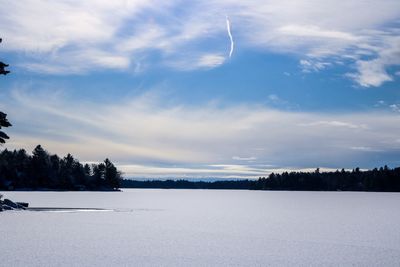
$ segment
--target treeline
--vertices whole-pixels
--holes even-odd
[[[203,181],[199,181],[177,180],[149,180],[143,181],[123,179],[121,182],[121,188],[149,188],[172,189],[250,189],[254,181],[246,180],[240,180],[218,181],[209,182]]]
[[[149,180],[145,181],[129,180],[124,179],[121,183],[121,187],[126,188],[151,188],[174,189],[237,189],[260,190],[282,190],[305,191],[371,191],[394,192],[400,192],[400,168],[391,169],[386,166],[380,168],[366,171],[362,171],[358,168],[351,171],[339,170],[332,172],[320,172],[319,168],[312,172],[284,172],[280,174],[271,173],[268,177],[261,177],[256,180],[236,180],[208,182],[203,181],[173,180]]]
[[[322,191],[369,191],[400,192],[400,167],[392,169],[386,166],[366,171],[362,171],[358,168],[348,171],[320,172],[319,168],[312,172],[284,172],[280,174],[271,173],[268,177],[261,177],[256,180],[223,180],[210,182],[202,181],[174,180],[151,180],[143,181],[123,179],[120,173],[111,161],[107,159],[103,162],[98,164],[82,164],[69,154],[63,158],[50,154],[39,145],[33,150],[32,155],[28,155],[24,149],[11,151],[6,149],[0,152],[0,190],[109,190],[116,190],[121,187],[126,188],[205,189],[239,189],[262,190],[287,190]]]
[[[33,150],[32,155],[28,155],[24,149],[10,151],[6,149],[0,152],[0,190],[102,190],[106,191],[113,190],[117,190],[120,186],[121,174],[110,160],[106,159],[104,162],[97,164],[82,164],[70,154],[62,158],[56,155],[51,155],[39,145]]]
[[[385,166],[378,169],[374,168],[374,170],[362,171],[358,168],[351,170],[353,171],[338,170],[334,172],[322,172],[318,169],[314,172],[310,173],[306,172],[284,172],[281,174],[276,174],[272,173],[266,178],[260,178],[256,181],[253,189],[260,190],[298,190],[321,191],[372,191],[395,192],[400,192],[400,167],[392,169]]]

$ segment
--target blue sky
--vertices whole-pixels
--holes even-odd
[[[5,148],[26,148],[29,152],[37,144],[41,144],[51,152],[61,154],[71,153],[83,162],[96,162],[108,157],[122,169],[127,177],[263,177],[272,171],[293,170],[350,168],[354,167],[369,168],[383,165],[400,166],[400,3],[396,1],[367,1],[353,0],[342,3],[335,1],[247,1],[241,4],[231,0],[209,1],[136,1],[1,1],[0,32],[3,42],[0,46],[0,59],[10,64],[12,73],[0,80],[0,109],[7,113],[14,126],[6,131],[12,137]]]

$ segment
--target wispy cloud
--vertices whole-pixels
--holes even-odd
[[[256,157],[250,156],[252,157],[247,157],[233,156],[232,158],[233,160],[244,161],[253,161],[257,159]]]
[[[400,104],[398,103],[389,103],[382,100],[380,100],[373,106],[376,108],[390,110],[397,113],[398,111],[400,114]]]
[[[185,169],[206,169],[211,165],[232,165],[253,168],[253,172],[243,170],[242,176],[251,176],[271,169],[260,165],[274,165],[276,169],[292,166],[299,169],[322,166],[331,168],[360,166],[367,167],[377,163],[376,158],[371,162],[371,153],[377,153],[383,164],[398,160],[400,149],[398,138],[400,131],[400,116],[392,112],[381,112],[338,114],[321,114],[279,111],[266,107],[254,105],[238,105],[221,107],[205,104],[194,107],[169,103],[154,94],[148,94],[128,99],[115,99],[113,103],[107,104],[76,100],[72,102],[68,100],[68,93],[61,91],[54,93],[50,91],[14,89],[12,94],[5,96],[11,100],[1,104],[0,108],[7,110],[14,126],[7,130],[12,138],[6,147],[31,149],[40,143],[50,151],[60,154],[72,153],[83,161],[100,161],[106,156],[121,165],[138,165],[150,167],[171,167],[184,168],[178,173],[188,173],[199,172],[203,176],[228,175],[239,175],[239,171],[230,172],[225,168],[210,172],[194,170],[191,172]],[[155,170],[155,174],[161,170]]]
[[[322,127],[320,126],[335,127],[343,127],[353,129],[365,129],[369,127],[365,124],[363,124],[359,125],[347,122],[334,120],[332,121],[318,121],[306,123],[300,123],[299,126],[317,126]]]
[[[389,107],[395,112],[400,112],[400,104],[391,104]]]
[[[310,38],[333,39],[337,39],[349,41],[357,41],[358,37],[355,36],[350,33],[332,30],[324,30],[317,26],[313,25],[286,25],[277,29],[285,35],[296,36],[304,38]]]
[[[300,61],[300,67],[301,67],[303,72],[317,72],[322,70],[332,65],[332,63],[328,62],[321,62],[317,60],[307,60],[303,59],[301,60]]]
[[[234,44],[233,37],[231,31],[231,23],[228,16],[226,16],[226,19],[227,31],[230,41],[230,45],[229,58],[233,57],[232,56],[232,55],[234,48]]]
[[[381,47],[376,47],[377,52],[374,59],[364,59],[360,58],[356,60],[356,67],[358,72],[354,73],[350,73],[348,76],[353,79],[359,84],[364,87],[379,86],[385,82],[391,81],[395,78],[386,70],[391,66],[400,65],[400,37],[386,37],[388,36],[382,38],[385,40]],[[400,30],[396,34],[400,34]]]
[[[207,55],[202,55],[202,56],[198,58],[196,66],[199,67],[210,67],[208,68],[216,67],[224,63],[225,59],[226,58],[221,55],[217,54],[205,54]]]
[[[355,147],[350,147],[350,149],[355,150],[370,152],[380,152],[381,150],[374,149],[370,147],[364,146],[359,146]]]
[[[155,64],[190,69],[218,66],[224,62],[221,58],[200,55],[222,55],[226,46],[226,39],[219,38],[228,30],[231,45],[229,56],[233,53],[234,44],[230,26],[230,19],[224,19],[224,13],[235,21],[235,42],[240,42],[241,49],[260,49],[267,52],[296,54],[303,59],[301,66],[308,70],[321,71],[329,65],[344,61],[355,70],[347,75],[362,87],[376,87],[393,80],[393,75],[389,69],[400,64],[398,23],[400,16],[400,3],[394,0],[374,1],[351,0],[346,2],[328,1],[308,1],[284,2],[275,0],[238,2],[230,0],[193,1],[183,6],[179,1],[172,0],[163,2],[138,0],[132,1],[36,1],[23,0],[19,1],[2,1],[0,13],[0,31],[5,40],[3,49],[20,54],[18,65],[33,71],[52,73],[66,73],[87,72],[97,68],[106,69],[126,70],[142,64],[147,65]],[[353,15],[357,9],[357,16]]]

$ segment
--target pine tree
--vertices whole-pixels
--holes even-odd
[[[105,181],[107,185],[113,188],[119,188],[120,184],[120,180],[121,176],[117,169],[109,159],[108,158],[104,161],[105,169]]]
[[[6,117],[8,115],[0,111],[0,130],[3,127],[7,127],[12,126],[10,122],[9,122]],[[0,131],[0,144],[4,144],[5,143],[5,139],[9,139],[9,136],[2,131]]]
[[[0,111],[0,129],[3,127],[7,127],[12,126],[6,118],[7,114],[4,113]],[[4,132],[0,130],[0,144],[4,144],[5,143],[5,139],[9,139],[8,135],[4,133]],[[4,67],[8,67],[8,65],[2,62],[0,62],[0,74],[7,74],[10,72],[4,70]],[[0,37],[0,42],[1,44],[2,40]]]

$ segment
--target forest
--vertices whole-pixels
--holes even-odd
[[[5,149],[0,152],[0,190],[90,190],[109,191],[118,190],[120,186],[121,174],[109,159],[105,159],[104,162],[97,164],[82,164],[70,154],[61,159],[58,155],[51,155],[39,145],[33,150],[32,155],[28,155],[24,149],[10,151]]]
[[[247,180],[234,180],[224,181],[222,180],[209,182],[207,181],[200,181],[176,180],[169,179],[167,180],[137,180],[123,179],[121,182],[121,188],[150,188],[173,189],[251,189],[255,181]]]
[[[236,189],[259,190],[286,190],[309,191],[367,191],[400,192],[400,167],[392,169],[386,166],[364,171],[356,168],[351,171],[342,170],[333,172],[321,172],[318,168],[313,172],[294,172],[272,173],[267,176],[252,180],[248,179],[205,181],[175,180],[141,180],[123,179],[122,174],[108,158],[98,164],[82,164],[70,154],[61,159],[58,155],[50,154],[39,145],[33,150],[32,155],[28,155],[24,149],[10,151],[5,149],[0,152],[0,190],[99,190],[104,191],[122,188],[153,188],[176,189]]]
[[[284,172],[280,174],[271,173],[268,177],[259,178],[254,184],[252,189],[261,190],[296,190],[319,191],[372,191],[395,192],[400,192],[400,167],[391,169],[386,166],[378,168],[375,168],[371,170],[362,171],[358,168],[356,168],[351,171],[347,171],[343,169],[341,171],[337,170],[334,172],[321,172],[318,168],[313,172]]]
[[[362,171],[358,168],[348,171],[344,170],[332,172],[321,172],[318,168],[313,172],[284,172],[280,174],[271,173],[268,177],[261,177],[256,180],[223,180],[211,182],[199,181],[177,180],[156,180],[138,181],[125,179],[121,181],[121,187],[126,188],[139,188],[192,189],[237,189],[260,190],[282,190],[305,191],[371,191],[394,192],[400,192],[400,168],[391,169],[386,166],[380,168],[366,171]]]

